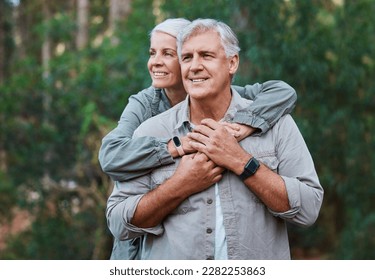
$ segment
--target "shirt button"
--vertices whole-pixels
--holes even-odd
[[[211,228],[207,228],[206,231],[209,235],[210,234],[212,233],[212,229]]]
[[[213,202],[213,200],[212,199],[208,199],[207,202],[208,204],[212,204]]]

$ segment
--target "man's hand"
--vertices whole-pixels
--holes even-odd
[[[227,130],[228,132],[234,136],[237,140],[239,142],[252,134],[256,131],[256,128],[249,126],[241,124],[236,123],[220,122]]]
[[[251,156],[239,145],[236,138],[221,124],[211,119],[205,119],[200,123],[202,124],[195,127],[192,133],[188,133],[188,136],[191,140],[190,145],[195,149],[205,154],[214,162],[218,165],[232,171],[237,174],[241,174],[243,167]]]
[[[225,170],[218,166],[204,154],[198,152],[198,153],[183,156],[174,174],[158,187],[150,191],[143,196],[139,202],[131,222],[138,227],[145,227],[143,228],[153,227],[159,224],[190,195],[200,192],[208,188],[217,182],[223,177],[221,173]]]
[[[193,132],[187,135],[192,139],[191,144],[192,147],[205,154],[218,165],[223,167],[239,175],[243,172],[245,165],[252,156],[241,147],[234,136],[221,124],[211,119],[203,119],[200,125],[196,126]],[[260,200],[269,208],[277,212],[284,212],[290,209],[289,202],[284,180],[276,173],[271,170],[261,163],[259,168],[255,175],[248,178],[244,181],[245,185],[253,192],[257,195]]]
[[[223,168],[218,166],[203,153],[198,152],[193,154],[183,156],[173,176],[173,179],[179,181],[181,188],[186,189],[186,195],[189,196],[195,193],[200,192],[206,189],[220,180],[222,177]]]

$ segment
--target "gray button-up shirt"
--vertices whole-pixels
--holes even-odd
[[[318,217],[323,197],[323,190],[315,170],[313,161],[304,140],[291,116],[286,114],[268,132],[257,137],[249,137],[239,142],[242,147],[274,171],[281,175],[285,183],[291,208],[288,212],[281,213],[273,212],[264,205],[234,173],[226,171],[222,179],[218,184],[229,259],[289,259],[290,255],[286,221],[305,226],[312,225]],[[115,237],[122,240],[143,236],[141,259],[213,259],[215,244],[215,186],[191,196],[182,203],[158,226],[151,228],[138,228],[130,223],[138,203],[144,194],[157,187],[174,174],[179,160],[172,164],[157,168],[149,174],[126,182],[116,182],[114,189],[108,201],[106,214],[109,228]],[[191,129],[189,118],[189,98],[169,110],[144,122],[135,132],[135,137],[148,136],[170,138],[175,135],[183,136]],[[232,101],[224,119],[230,122],[236,112],[248,106],[251,101],[241,98],[232,87]]]
[[[117,127],[105,136],[102,141],[102,145],[99,151],[99,161],[103,170],[115,181],[129,180],[146,174],[156,167],[173,163],[174,161],[167,148],[167,143],[170,139],[147,136],[134,140],[133,135],[134,131],[142,122],[171,108],[169,101],[163,89],[149,87],[136,94],[130,96],[129,101],[123,112]],[[233,122],[244,124],[260,129],[257,133],[261,134],[266,132],[283,115],[291,112],[294,107],[297,97],[295,90],[283,81],[268,81],[261,84],[248,85],[244,87],[232,86],[239,94],[247,99],[254,100],[248,107],[238,111],[234,117]]]

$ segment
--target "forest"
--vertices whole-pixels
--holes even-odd
[[[213,1],[189,0],[72,0],[57,1],[37,0],[0,0],[0,259],[7,260],[103,260],[109,258],[112,247],[112,237],[107,227],[105,216],[106,201],[113,188],[113,182],[102,170],[98,161],[98,153],[102,138],[115,127],[130,96],[149,86],[151,82],[146,66],[149,54],[149,33],[156,24],[167,18],[182,17],[192,20],[198,18],[215,18],[230,25],[238,36],[240,44],[240,67],[235,82],[238,86],[271,80],[284,80],[296,90],[298,99],[292,114],[298,125],[312,154],[321,183],[326,193],[318,221],[311,228],[300,228],[290,225],[289,232],[292,259],[348,260],[361,259],[375,259],[375,111],[375,0],[217,0]]]

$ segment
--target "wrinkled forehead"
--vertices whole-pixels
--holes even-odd
[[[210,34],[216,34],[219,38],[220,36],[219,32],[215,29],[214,28],[210,28],[203,26],[196,26],[194,29],[190,30],[190,32],[184,35],[186,36],[183,37],[182,44],[183,44],[191,38],[194,37],[201,35]]]
[[[201,24],[197,25],[191,25],[187,26],[178,36],[177,39],[177,51],[180,58],[184,48],[185,51],[186,50],[186,46],[192,38],[194,38],[201,35],[205,35],[200,37],[205,38],[203,37],[209,34],[216,34],[217,38],[216,37],[211,37],[214,38],[216,43],[216,39],[219,38],[219,42],[222,43],[219,31],[213,26],[209,26]],[[208,43],[211,44],[211,42]]]
[[[206,48],[218,48],[222,47],[221,40],[219,33],[215,30],[196,30],[198,31],[192,33],[185,37],[181,45],[181,47],[182,51],[188,49],[193,42],[195,46],[199,45]]]

